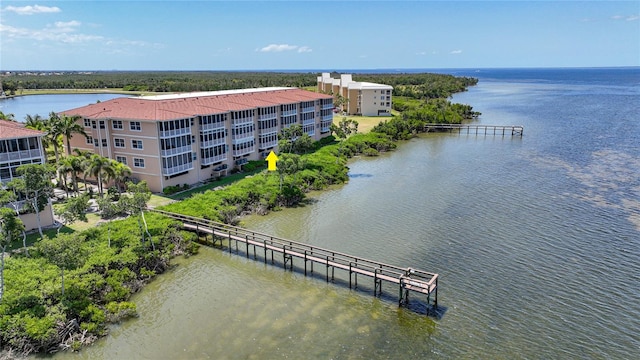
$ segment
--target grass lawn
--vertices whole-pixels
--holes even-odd
[[[354,120],[358,122],[358,133],[368,133],[372,128],[380,123],[380,122],[391,119],[391,117],[385,117],[363,116],[357,116],[351,115],[343,116],[338,114],[334,114],[333,122],[337,125],[343,118]],[[398,111],[392,110],[392,115],[394,116],[399,115]]]

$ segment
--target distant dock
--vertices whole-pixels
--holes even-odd
[[[461,134],[489,135],[514,136],[523,136],[523,126],[515,125],[490,125],[468,124],[437,124],[433,123],[424,125],[423,132],[446,132],[444,131],[452,132],[456,131]]]
[[[276,255],[281,262],[285,270],[294,270],[294,258],[298,263],[297,267],[306,275],[314,273],[314,264],[324,267],[326,282],[334,281],[335,269],[341,270],[349,275],[349,288],[358,288],[358,275],[363,276],[373,281],[373,296],[382,296],[382,282],[390,283],[398,287],[399,298],[398,302],[399,306],[406,306],[409,302],[409,296],[410,292],[426,295],[427,299],[427,306],[437,307],[438,274],[427,272],[409,267],[403,268],[297,242],[259,233],[246,229],[199,218],[154,209],[150,211],[172,218],[181,222],[184,228],[205,236],[206,242],[217,247],[224,248],[222,240],[226,241],[228,251],[239,253],[241,248],[248,259],[252,253],[255,260],[260,256],[265,263],[275,264]]]

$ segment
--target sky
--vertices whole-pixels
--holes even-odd
[[[144,0],[80,1],[18,1],[0,0],[0,71],[25,70],[296,70],[486,68],[513,67],[595,67],[640,66],[640,1],[386,1],[213,1],[148,1]]]

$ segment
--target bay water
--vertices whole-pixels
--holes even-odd
[[[141,316],[110,328],[110,335],[78,353],[58,354],[55,358],[74,359],[495,359],[631,359],[640,356],[640,69],[530,69],[460,70],[455,74],[479,77],[479,85],[453,97],[453,101],[469,104],[482,113],[478,124],[524,125],[524,137],[445,134],[426,134],[400,144],[397,150],[375,158],[354,158],[350,163],[350,182],[313,195],[309,205],[244,219],[244,226],[262,232],[395,265],[439,273],[438,316],[427,316],[420,311],[421,297],[415,296],[410,309],[397,307],[397,288],[384,284],[382,298],[373,297],[368,283],[355,290],[325,282],[323,276],[309,277],[216,249],[203,248],[198,256],[177,260],[177,266],[133,297]]]

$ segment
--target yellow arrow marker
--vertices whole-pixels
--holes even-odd
[[[268,171],[274,171],[278,168],[276,168],[276,163],[278,159],[277,155],[276,155],[272,150],[266,158],[267,163],[268,161]]]

